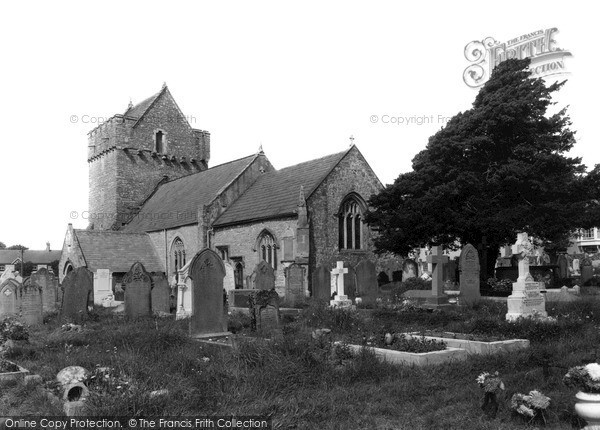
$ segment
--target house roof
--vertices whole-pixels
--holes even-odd
[[[301,185],[307,197],[312,193],[331,171],[350,150],[346,151],[330,155],[264,174],[239,198],[220,215],[213,225],[222,226],[296,214]]]
[[[210,204],[238,176],[249,166],[258,155],[250,156],[219,165],[203,171],[166,182],[157,189],[144,204],[141,211],[121,230],[127,232],[149,232],[197,223],[197,212],[199,207]]]
[[[114,272],[128,272],[135,261],[141,262],[148,272],[165,271],[163,266],[148,235],[144,233],[128,233],[119,231],[81,230],[73,230],[79,244],[88,269],[92,271],[99,269],[109,269]]]
[[[25,262],[31,262],[35,264],[49,264],[54,261],[60,259],[61,255],[61,250],[54,251],[40,250],[24,250],[23,257]],[[21,259],[21,250],[0,250],[0,264],[4,265],[9,264],[13,264],[14,260]]]

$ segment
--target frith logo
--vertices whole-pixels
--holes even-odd
[[[551,29],[539,30],[510,40],[504,43],[499,42],[489,36],[481,41],[473,41],[465,46],[465,58],[472,63],[463,71],[463,80],[469,87],[476,88],[482,86],[489,78],[493,69],[501,62],[513,58],[522,59],[527,58],[531,59],[530,69],[533,77],[543,77],[557,74],[566,73],[564,58],[572,55],[569,51],[558,48],[553,37],[558,31],[556,27]]]

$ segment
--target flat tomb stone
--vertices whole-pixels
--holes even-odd
[[[430,340],[442,341],[446,343],[448,347],[464,349],[469,354],[480,354],[478,355],[494,354],[502,352],[513,352],[529,348],[530,344],[530,341],[526,339],[512,339],[488,342],[454,338],[448,337],[424,336],[425,339]],[[406,337],[420,338],[422,337],[419,333],[407,333]]]
[[[449,362],[466,360],[468,354],[466,350],[460,348],[448,347],[445,350],[422,353],[415,353],[379,348],[371,348],[377,357],[389,363],[406,365],[423,366],[435,365]],[[349,344],[348,346],[353,353],[359,353],[363,346]]]
[[[15,363],[9,361],[9,363],[16,365],[19,369],[18,371],[12,372],[0,373],[0,382],[16,381],[20,381],[24,380],[24,377],[29,374],[28,370],[20,366]]]

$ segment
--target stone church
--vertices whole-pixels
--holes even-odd
[[[89,226],[85,231],[68,227],[60,261],[60,279],[73,268],[84,266],[94,273],[95,280],[107,279],[107,286],[99,287],[95,284],[95,300],[101,300],[102,291],[118,291],[120,280],[134,262],[141,261],[149,272],[164,273],[172,284],[198,251],[208,247],[220,254],[230,273],[226,278],[226,289],[253,289],[253,274],[258,264],[264,261],[274,270],[276,290],[284,299],[289,296],[286,286],[286,269],[293,264],[303,267],[302,297],[317,296],[325,299],[330,297],[330,281],[318,273],[328,273],[338,260],[353,270],[362,262],[368,262],[376,273],[388,278],[400,265],[392,258],[378,257],[373,251],[374,232],[362,220],[368,198],[383,188],[381,183],[357,147],[353,144],[343,151],[281,169],[275,169],[261,149],[257,153],[210,168],[210,133],[191,127],[165,84],[158,93],[136,105],[131,104],[123,114],[117,114],[88,133],[89,195]],[[360,295],[362,286],[356,281],[350,295]]]

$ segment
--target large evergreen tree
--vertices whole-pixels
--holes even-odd
[[[546,243],[564,241],[576,228],[593,226],[598,221],[598,203],[592,198],[597,195],[599,168],[587,175],[580,159],[565,156],[575,143],[574,132],[569,129],[571,123],[565,108],[552,115],[547,115],[553,93],[560,89],[564,82],[547,86],[541,78],[531,78],[527,60],[506,60],[496,67],[490,79],[478,93],[471,109],[454,116],[446,126],[429,139],[427,147],[412,159],[413,171],[400,175],[395,182],[370,200],[371,211],[365,220],[379,229],[380,235],[376,242],[377,251],[390,251],[404,256],[415,248],[433,244],[454,248],[458,242],[484,246],[487,250],[487,274],[491,276],[499,247],[514,242],[518,232],[524,231]]]

